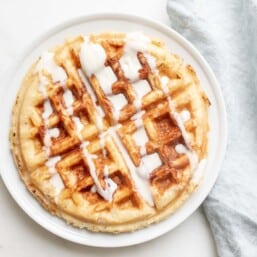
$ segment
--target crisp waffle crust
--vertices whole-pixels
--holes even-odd
[[[184,63],[182,58],[169,52],[163,43],[155,39],[151,39],[139,33],[126,34],[109,32],[85,36],[79,36],[70,39],[43,54],[31,67],[25,76],[14,104],[10,137],[11,150],[21,177],[28,189],[48,211],[64,219],[72,225],[94,231],[118,233],[135,230],[164,219],[180,207],[200,183],[202,166],[207,155],[208,112],[209,102],[192,67]]]

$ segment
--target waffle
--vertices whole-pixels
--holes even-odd
[[[163,43],[155,39],[151,39],[140,33],[124,33],[109,32],[74,37],[46,52],[31,66],[24,78],[13,109],[12,124],[10,134],[11,150],[21,177],[28,189],[47,210],[77,227],[96,231],[117,233],[136,230],[166,218],[178,209],[198,186],[201,180],[205,159],[207,155],[208,112],[209,102],[192,67],[184,63],[181,57],[169,52]]]

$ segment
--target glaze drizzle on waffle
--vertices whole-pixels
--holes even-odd
[[[76,226],[89,228],[94,231],[121,232],[133,230],[161,220],[176,210],[198,185],[202,174],[207,148],[208,119],[207,112],[209,102],[201,88],[195,73],[189,65],[184,64],[181,58],[168,52],[163,43],[151,39],[140,33],[103,33],[87,36],[78,36],[42,55],[37,63],[30,69],[23,82],[14,110],[11,134],[11,143],[13,154],[21,175],[28,188],[47,209]]]

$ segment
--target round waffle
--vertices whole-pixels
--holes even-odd
[[[12,127],[10,133],[11,150],[21,177],[29,190],[46,209],[75,226],[95,231],[110,232],[116,233],[135,230],[163,219],[179,208],[199,184],[207,152],[208,114],[209,101],[201,88],[195,72],[190,65],[185,64],[180,57],[169,52],[163,43],[155,39],[151,39],[140,33],[102,33],[86,36],[78,36],[69,40],[45,53],[34,63],[25,76],[18,94],[13,110]]]

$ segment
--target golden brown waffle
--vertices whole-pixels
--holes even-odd
[[[185,64],[181,58],[169,52],[159,40],[151,40],[140,34],[102,33],[85,37],[79,36],[67,41],[44,54],[30,69],[24,79],[13,110],[13,120],[10,136],[12,152],[20,174],[27,187],[46,209],[70,223],[81,228],[85,227],[93,231],[116,232],[132,231],[163,219],[172,213],[183,204],[199,183],[199,168],[207,154],[208,110],[209,102],[201,88],[196,75],[191,66]]]

